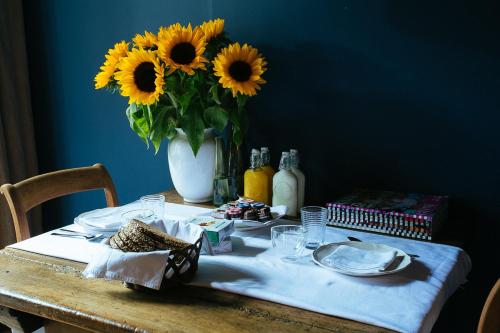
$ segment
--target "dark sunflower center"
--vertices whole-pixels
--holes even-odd
[[[178,64],[185,65],[189,64],[195,59],[196,53],[195,47],[190,43],[184,42],[176,45],[172,48],[171,53],[171,58],[174,62]]]
[[[241,61],[240,62],[239,60],[232,63],[229,68],[229,73],[233,79],[234,78],[237,81],[242,82],[246,81],[250,78],[252,71],[250,66],[247,62]]]
[[[148,92],[155,92],[155,80],[156,76],[154,68],[154,64],[150,62],[143,62],[138,65],[134,71],[134,81],[136,85],[141,91]]]

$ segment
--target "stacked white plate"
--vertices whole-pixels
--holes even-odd
[[[110,207],[108,208],[98,209],[86,212],[81,214],[75,218],[74,223],[81,226],[86,230],[90,232],[99,233],[114,233],[122,226],[123,222],[121,216],[124,211],[119,207]]]
[[[347,241],[349,242],[333,243],[324,245],[320,247],[313,252],[313,261],[320,266],[341,273],[354,276],[377,276],[391,274],[398,272],[406,268],[411,262],[410,256],[403,251],[386,245],[366,242],[361,242]]]

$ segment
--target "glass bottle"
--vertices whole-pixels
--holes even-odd
[[[262,168],[266,173],[268,176],[269,185],[268,183],[269,197],[269,201],[273,200],[272,199],[272,187],[273,177],[275,173],[275,171],[270,164],[270,152],[268,147],[262,147],[261,150],[261,160]]]
[[[227,203],[229,194],[229,188],[228,179],[225,166],[225,158],[223,142],[222,137],[215,137],[215,167],[214,188],[213,203],[216,207]]]
[[[253,149],[251,154],[250,161],[250,168],[245,172],[244,177],[244,195],[245,197],[270,205],[268,185],[269,186],[268,176],[266,172],[261,168],[260,161],[260,153],[257,149]]]
[[[298,183],[298,209],[302,208],[304,205],[305,183],[305,177],[303,173],[299,168],[299,161],[300,163],[298,150],[294,149],[290,149],[290,159],[291,171],[293,172],[297,179]]]
[[[243,176],[244,172],[242,155],[241,151],[241,147],[239,147],[233,143],[232,139],[230,139],[229,148],[228,170],[229,190],[229,200],[234,200],[238,199],[238,195],[243,194]]]
[[[273,176],[273,193],[272,204],[273,206],[282,205],[287,205],[287,215],[292,216],[297,216],[298,185],[297,178],[291,170],[289,152],[283,152],[281,158],[278,172]]]

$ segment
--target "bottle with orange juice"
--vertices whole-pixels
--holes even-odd
[[[269,202],[272,202],[272,196],[273,188],[272,190],[273,177],[275,173],[275,171],[270,164],[270,152],[268,147],[262,147],[261,150],[261,162],[262,168],[266,173],[268,176],[269,185],[268,183],[269,195]]]
[[[252,149],[250,160],[250,168],[245,171],[244,178],[244,196],[251,199],[270,205],[269,188],[269,179],[268,175],[261,166],[260,156],[260,152],[256,149]]]

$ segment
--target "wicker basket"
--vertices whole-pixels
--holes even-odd
[[[160,289],[163,290],[184,283],[191,281],[195,274],[198,268],[198,261],[202,246],[203,234],[194,244],[181,250],[174,250],[170,251],[165,269],[163,278]],[[154,290],[149,288],[131,283],[125,283],[126,287],[136,290]]]

